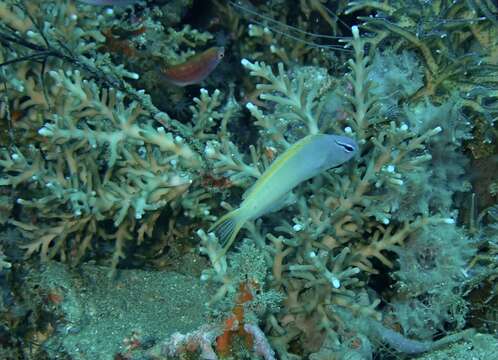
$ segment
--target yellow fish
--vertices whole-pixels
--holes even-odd
[[[358,145],[353,139],[343,136],[323,134],[314,134],[305,137],[294,144],[278,157],[262,175],[243,197],[243,201],[238,208],[225,215],[212,225],[208,232],[214,232],[222,244],[226,244],[223,251],[222,255],[228,250],[242,226],[246,221],[255,219],[267,213],[278,210],[283,207],[292,189],[302,182],[309,179],[326,170],[340,165],[352,158],[357,151]]]

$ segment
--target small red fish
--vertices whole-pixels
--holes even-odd
[[[217,66],[224,56],[224,47],[212,47],[203,52],[192,57],[182,64],[175,65],[161,70],[162,75],[166,78],[167,81],[178,86],[185,86],[199,83],[207,77]]]

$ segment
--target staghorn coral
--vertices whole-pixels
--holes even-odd
[[[51,258],[58,254],[77,263],[89,248],[98,222],[111,218],[117,233],[107,235],[116,239],[116,251],[114,255],[114,267],[122,253],[123,241],[130,236],[128,229],[135,219],[141,219],[146,211],[157,210],[186,191],[192,181],[183,168],[199,166],[199,161],[194,152],[184,143],[175,139],[161,127],[154,127],[154,123],[136,102],[124,107],[123,94],[112,90],[101,91],[94,82],[82,80],[79,71],[72,73],[50,72],[54,82],[48,95],[56,102],[51,104],[52,112],[44,116],[47,121],[39,130],[39,146],[30,145],[25,149],[16,148],[2,151],[2,166],[6,174],[1,181],[1,186],[27,186],[33,197],[16,199],[18,204],[38,218],[39,224],[34,226],[25,221],[12,220],[32,242],[26,246],[27,255],[40,251],[42,259]],[[32,100],[31,107],[48,107],[45,103],[36,104]]]
[[[411,49],[416,50],[424,61],[425,75],[425,85],[413,96],[420,97],[429,95],[438,100],[447,96],[456,88],[460,93],[461,108],[476,125],[475,134],[475,141],[468,143],[476,158],[483,157],[492,152],[492,145],[496,140],[496,131],[493,127],[498,112],[495,74],[497,62],[496,51],[496,4],[490,1],[452,2],[441,0],[433,1],[428,5],[422,1],[414,1],[405,10],[403,1],[380,2],[379,1],[350,1],[345,13],[350,14],[359,11],[376,11],[376,16],[360,17],[365,22],[363,26],[375,35],[372,41],[376,47],[388,43],[395,48]]]
[[[144,264],[154,263],[153,257],[178,254],[180,246],[191,247],[200,241],[200,250],[212,263],[212,268],[203,269],[201,278],[219,289],[207,303],[213,316],[206,328],[232,335],[233,331],[267,340],[262,356],[273,357],[272,347],[280,358],[370,358],[382,342],[403,353],[423,352],[463,336],[457,334],[433,343],[435,331],[461,331],[469,307],[463,291],[478,287],[482,264],[490,270],[485,277],[493,281],[496,271],[494,238],[475,256],[476,242],[461,225],[457,195],[471,189],[466,179],[466,141],[473,154],[494,152],[480,140],[493,141],[496,112],[496,48],[485,49],[494,42],[493,14],[472,2],[411,2],[407,12],[403,2],[350,1],[345,19],[360,11],[378,15],[361,19],[369,33],[361,36],[357,27],[338,26],[325,1],[303,1],[293,10],[284,2],[267,3],[242,1],[226,3],[215,1],[218,16],[228,16],[228,22],[198,28],[179,22],[189,1],[117,10],[94,9],[68,1],[24,2],[7,1],[0,4],[0,41],[10,46],[0,49],[1,73],[5,90],[0,111],[9,124],[2,127],[2,137],[9,141],[0,151],[2,223],[23,231],[27,255],[39,252],[44,260],[55,257],[75,264],[87,259],[111,258],[113,268],[129,253],[149,248]],[[304,136],[321,132],[344,134],[356,138],[361,148],[355,161],[325,173],[296,188],[285,208],[246,225],[241,246],[224,257],[215,235],[203,232],[216,217],[240,203],[242,191],[248,189],[278,155]],[[216,38],[204,29],[229,31],[226,87],[180,90],[166,88],[157,77],[155,67],[180,63]],[[201,332],[169,344],[169,355],[191,344],[210,350],[217,335]],[[239,300],[240,283],[258,282],[250,301]],[[336,35],[353,33],[342,53],[331,52],[338,47]],[[244,324],[233,324],[233,313],[242,307]],[[168,113],[183,106],[181,119],[172,119]],[[322,29],[332,29],[332,38],[316,35]],[[346,3],[338,1],[336,10],[341,11]],[[234,3],[245,5],[239,14]],[[107,240],[115,241],[111,250]]]
[[[272,345],[282,358],[295,358],[288,348],[299,343],[305,354],[319,353],[332,343],[336,352],[345,354],[353,351],[354,338],[390,339],[391,335],[373,332],[361,326],[350,326],[350,317],[357,319],[357,323],[381,320],[384,316],[379,297],[367,289],[373,274],[396,268],[392,253],[398,253],[423,238],[424,232],[445,227],[448,238],[457,238],[456,215],[450,196],[469,187],[461,180],[466,162],[459,149],[471,130],[470,122],[461,121],[459,113],[447,111],[462,104],[450,97],[439,107],[424,99],[405,100],[421,86],[421,78],[409,92],[396,90],[403,86],[404,77],[397,76],[401,67],[383,68],[383,80],[379,80],[379,62],[391,55],[379,53],[372,57],[364,51],[373,39],[360,38],[358,28],[353,28],[353,57],[348,63],[350,70],[341,82],[334,82],[326,72],[317,67],[295,67],[288,72],[280,62],[276,74],[268,64],[243,59],[242,64],[258,82],[256,86],[262,106],[249,103],[245,106],[256,120],[254,124],[260,128],[258,145],[251,150],[251,163],[244,162],[244,158],[230,142],[223,145],[215,141],[208,143],[208,157],[216,160],[215,168],[231,178],[233,185],[246,187],[251,178],[258,178],[263,171],[265,162],[263,149],[271,147],[277,155],[298,139],[308,134],[323,131],[349,134],[358,140],[361,155],[352,163],[318,177],[295,190],[295,203],[284,217],[271,215],[246,226],[248,238],[266,253],[266,267],[273,272],[269,282],[270,288],[286,293],[281,312],[267,315]],[[224,290],[215,297],[220,300],[227,287],[227,264],[224,258],[217,260],[219,248],[214,238],[201,233],[205,251],[211,259],[217,274],[211,279],[224,283]],[[458,275],[472,253],[472,242],[465,238],[454,250],[461,255],[461,260],[448,265],[446,270]],[[420,60],[414,55],[403,55],[406,62],[403,69],[409,69]],[[448,283],[445,288],[451,292],[457,287],[457,283]],[[465,307],[462,294],[455,293],[456,299]],[[384,105],[398,108],[396,112],[386,112]],[[427,311],[435,315],[440,309],[435,305]],[[445,325],[445,318],[438,318],[436,327]],[[435,180],[430,182],[421,181],[426,174]],[[335,104],[330,106],[323,102],[332,100]],[[412,271],[402,267],[399,273]],[[463,325],[459,322],[454,325],[457,330]],[[369,353],[366,339],[362,344]],[[419,279],[413,279],[414,287]]]
[[[96,19],[83,12],[72,2],[19,3],[14,1],[1,3],[0,16],[7,20],[0,29],[2,42],[10,44],[0,52],[2,78],[6,87],[4,109],[11,119],[11,142],[0,150],[0,185],[10,196],[1,198],[9,203],[1,207],[12,208],[14,200],[22,212],[7,219],[8,224],[18,227],[27,239],[23,246],[27,257],[38,252],[43,260],[56,257],[77,265],[90,251],[110,254],[113,269],[124,256],[130,239],[140,244],[151,236],[163,209],[170,208],[174,214],[183,208],[186,217],[210,219],[209,208],[201,201],[209,198],[209,193],[197,188],[189,198],[188,191],[194,181],[200,185],[205,165],[199,154],[204,145],[200,134],[207,134],[217,121],[230,117],[237,107],[223,104],[223,97],[218,90],[211,96],[204,90],[192,107],[194,128],[181,124],[156,108],[147,93],[131,86],[129,79],[139,79],[138,74],[129,71],[121,64],[115,64],[109,53],[103,53],[101,44],[107,41],[99,30],[116,25],[119,14],[109,10]],[[197,40],[206,42],[211,36],[185,26],[180,32],[170,29],[168,39],[177,47],[172,47],[172,53],[183,43],[194,45]],[[114,250],[106,250],[102,239],[114,241]],[[11,34],[12,28],[28,35],[26,40]],[[59,31],[63,26],[71,30],[66,33]],[[148,35],[158,29],[151,26]],[[224,114],[218,111],[224,105]],[[192,135],[199,136],[187,141]]]

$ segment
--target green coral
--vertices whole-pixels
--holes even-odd
[[[164,207],[168,202],[184,193],[192,182],[191,170],[200,166],[198,155],[182,140],[176,138],[154,122],[149,114],[136,102],[124,105],[125,97],[123,93],[113,90],[101,90],[95,82],[81,79],[80,72],[66,73],[52,72],[51,90],[47,93],[53,101],[51,107],[57,110],[45,113],[45,123],[38,129],[38,135],[28,132],[24,135],[37,140],[38,146],[17,147],[10,150],[3,149],[1,163],[4,170],[0,185],[16,187],[25,186],[31,194],[17,199],[27,213],[31,213],[38,218],[39,224],[34,226],[26,222],[15,220],[10,222],[20,227],[31,242],[25,246],[28,255],[39,251],[43,259],[51,258],[58,254],[77,263],[91,246],[95,232],[103,231],[102,235],[115,238],[117,242],[114,263],[123,255],[120,249],[129,234],[130,226],[150,212]],[[99,223],[112,218],[116,233],[106,232]],[[31,111],[37,106],[42,109],[44,104],[33,104]]]
[[[381,99],[380,106],[380,111],[382,115],[388,117],[400,111],[399,107],[403,100],[408,98],[416,93],[423,85],[423,69],[416,55],[412,52],[404,51],[400,54],[388,50],[381,53],[376,53],[373,59],[369,73],[369,79],[372,83],[373,88],[371,92]]]
[[[302,136],[320,131],[350,134],[358,140],[361,156],[340,169],[328,172],[297,188],[295,204],[286,210],[286,218],[270,215],[246,226],[249,236],[257,246],[272,254],[272,286],[286,293],[285,311],[279,316],[269,315],[275,333],[273,343],[282,358],[292,357],[287,348],[296,340],[312,354],[330,342],[348,344],[349,338],[341,334],[351,330],[359,337],[381,338],[389,342],[394,337],[346,327],[350,316],[367,323],[390,315],[378,307],[380,299],[364,290],[373,274],[393,271],[398,287],[418,287],[424,300],[391,297],[395,319],[410,337],[429,338],[436,330],[462,329],[468,306],[461,283],[468,281],[463,270],[475,251],[475,243],[456,226],[457,214],[454,195],[469,190],[469,183],[463,179],[468,161],[462,150],[464,141],[471,138],[472,123],[461,114],[467,103],[460,93],[451,92],[437,98],[421,97],[417,94],[429,79],[423,78],[420,58],[414,53],[390,51],[366,53],[367,45],[376,44],[374,39],[360,37],[358,29],[353,27],[353,57],[348,63],[350,70],[340,82],[318,67],[295,66],[287,71],[281,62],[274,68],[264,63],[242,59],[242,64],[258,82],[255,87],[264,105],[246,104],[261,134],[256,149],[273,148],[278,154]],[[232,179],[259,177],[263,170],[257,153],[251,152],[251,163],[243,163],[244,158],[234,146],[209,148],[211,156],[217,159],[233,159],[234,153],[243,166],[217,167]],[[432,267],[418,267],[408,254],[417,255],[413,248],[426,249],[429,243],[435,248]],[[450,277],[455,281],[421,283],[437,273],[438,278]],[[207,252],[213,260],[218,250],[214,247]],[[402,278],[411,274],[420,274],[415,279]],[[436,230],[445,234],[432,239]],[[245,182],[233,182],[246,188]],[[409,352],[409,346],[397,349]],[[418,351],[432,348],[430,344]],[[416,310],[405,311],[413,305]]]
[[[7,114],[17,113],[12,133],[15,142],[0,150],[0,186],[7,191],[18,189],[17,195],[7,198],[22,207],[20,216],[11,217],[7,222],[21,230],[27,240],[21,245],[26,251],[26,257],[38,252],[42,259],[57,258],[77,264],[91,252],[102,252],[102,239],[114,240],[114,250],[110,252],[113,269],[125,255],[128,244],[134,238],[139,245],[151,234],[164,207],[177,208],[183,205],[186,212],[193,210],[191,216],[209,219],[209,208],[201,204],[199,191],[194,192],[192,199],[186,194],[205,166],[201,158],[202,141],[188,138],[207,132],[224,116],[218,112],[223,100],[218,90],[212,97],[204,90],[193,108],[199,115],[194,117],[195,128],[189,129],[156,108],[146,93],[131,86],[128,79],[138,79],[139,75],[128,70],[108,53],[101,52],[103,46],[109,46],[109,39],[99,29],[118,25],[113,11],[108,11],[96,18],[75,15],[76,8],[72,2],[33,4],[27,5],[13,1],[0,4],[0,16],[11,19],[0,28],[1,41],[9,41],[17,53],[4,47],[0,53],[2,62],[1,73],[6,88]],[[173,53],[183,43],[206,42],[212,35],[187,27],[177,32],[170,28],[170,43],[174,43]],[[30,34],[25,41],[12,36],[8,26]],[[40,65],[26,61],[44,59]],[[67,32],[59,32],[62,27],[68,28]],[[42,28],[37,24],[44,20]]]
[[[464,337],[465,331],[433,341],[436,332],[461,331],[473,309],[467,295],[482,284],[496,280],[496,232],[494,207],[477,218],[459,199],[472,188],[467,148],[483,157],[495,153],[491,145],[496,135],[496,37],[494,5],[488,2],[358,1],[336,3],[337,22],[324,1],[303,1],[294,10],[285,3],[216,2],[207,17],[226,15],[227,23],[208,22],[197,28],[180,20],[190,20],[200,2],[175,1],[132,8],[107,10],[65,1],[27,3],[11,0],[0,3],[0,42],[10,45],[0,49],[0,73],[5,91],[0,108],[3,117],[2,138],[8,140],[0,150],[0,226],[20,229],[26,256],[39,252],[43,261],[53,257],[76,265],[87,259],[109,259],[113,268],[133,252],[133,262],[160,267],[172,261],[173,254],[200,260],[189,250],[199,242],[201,254],[211,261],[200,277],[218,290],[207,303],[217,316],[209,326],[218,327],[234,307],[240,282],[255,281],[254,300],[245,304],[251,324],[261,323],[280,359],[345,357],[367,358],[382,348],[379,342],[406,353],[424,352]],[[221,214],[238,206],[245,192],[281,153],[302,137],[320,132],[347,135],[357,140],[359,147],[357,158],[296,187],[284,209],[247,223],[233,251],[222,257],[222,245],[207,229]],[[220,27],[238,40],[227,44],[224,78],[218,89],[204,83],[202,88],[170,88],[161,81],[156,69],[183,61],[224,36],[213,36]],[[316,33],[326,28],[334,35],[352,34],[340,44],[343,52],[335,52],[339,39]],[[339,22],[364,20],[361,29]],[[170,115],[180,106],[184,111],[175,120]],[[497,290],[491,287],[488,296],[492,302]],[[377,16],[354,18],[359,12]],[[7,265],[16,263],[0,254]],[[183,262],[175,258],[176,271]]]
[[[444,331],[445,327],[451,324],[456,328],[463,328],[469,304],[463,298],[464,289],[463,285],[469,275],[464,271],[476,249],[473,242],[465,235],[464,231],[451,224],[429,227],[415,234],[405,246],[397,251],[399,267],[394,276],[397,281],[397,294],[392,301],[393,311],[408,336],[424,339],[430,339],[439,331]]]

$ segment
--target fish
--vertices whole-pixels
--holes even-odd
[[[89,5],[106,6],[125,6],[134,4],[139,2],[143,0],[78,0],[78,1]]]
[[[160,69],[161,74],[168,82],[181,87],[199,83],[207,77],[217,66],[224,57],[224,47],[211,47],[203,52],[192,57],[183,63],[166,68]]]
[[[355,140],[346,136],[327,134],[314,134],[306,136],[289,147],[285,152],[278,156],[255,183],[243,196],[243,200],[239,207],[223,216],[211,226],[208,232],[216,234],[219,240],[224,246],[221,256],[223,256],[230,247],[244,223],[257,218],[270,212],[277,211],[288,203],[289,193],[299,184],[329,169],[337,167],[350,160],[357,152],[358,146]]]

